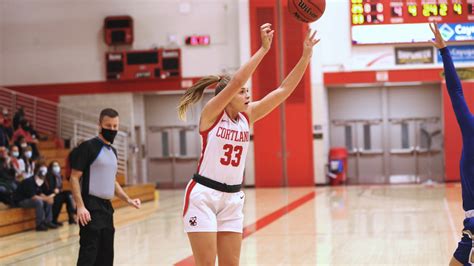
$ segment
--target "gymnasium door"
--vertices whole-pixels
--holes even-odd
[[[196,171],[200,152],[200,140],[197,126],[201,107],[199,103],[190,108],[187,114],[187,121],[184,122],[178,119],[176,108],[182,94],[154,94],[145,96],[145,112],[147,132],[147,138],[148,178],[149,182],[156,183],[159,187],[170,188],[184,187]],[[210,97],[206,95],[204,101]]]
[[[355,89],[343,88],[330,88],[328,96],[329,97],[330,131],[330,139],[331,147],[346,147],[349,153],[348,166],[348,171],[349,183],[381,183],[385,182],[385,177],[383,143],[382,117],[383,118],[382,96],[380,88],[359,88]]]
[[[330,147],[345,146],[349,150],[348,171],[348,183],[415,183],[429,181],[443,181],[442,133],[441,128],[441,92],[439,86],[426,85],[417,87],[405,87],[330,88],[328,92],[330,124]]]
[[[443,138],[442,134],[441,111],[441,92],[439,86],[421,86],[419,87],[391,87],[387,89],[388,129],[388,135],[390,151],[389,162],[388,161],[390,183],[416,183],[425,182],[430,180],[439,182],[443,180],[443,163],[442,142]]]

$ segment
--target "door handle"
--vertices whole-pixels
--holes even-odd
[[[348,151],[349,154],[351,155],[355,155],[359,153],[359,150],[357,148],[353,148],[353,149]]]
[[[365,155],[381,155],[383,154],[383,150],[379,149],[373,149],[369,150],[359,149],[360,154]]]
[[[404,155],[413,154],[416,150],[416,148],[412,146],[410,148],[400,149],[392,149],[390,150],[390,154],[397,154],[401,155],[406,154]]]

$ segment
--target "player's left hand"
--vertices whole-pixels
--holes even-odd
[[[438,49],[441,49],[447,46],[439,30],[437,23],[430,23],[429,26],[435,37],[435,39],[434,40],[430,40],[433,45]]]
[[[141,202],[139,198],[135,198],[137,199],[129,199],[128,202],[129,205],[137,209],[139,209],[141,206]]]
[[[316,38],[316,33],[317,33],[316,29],[313,33],[311,29],[308,29],[308,32],[303,44],[303,56],[307,56],[311,57],[312,53],[312,49],[318,42],[319,44],[320,39]]]

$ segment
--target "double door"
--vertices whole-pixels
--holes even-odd
[[[441,93],[439,86],[423,86],[348,88],[329,88],[330,146],[343,146],[347,148],[349,153],[348,166],[348,183],[415,183],[437,181],[442,181],[444,172],[442,148]]]

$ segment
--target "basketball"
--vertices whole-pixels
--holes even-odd
[[[326,4],[325,0],[288,0],[288,10],[297,20],[305,23],[309,23],[314,22],[320,18],[324,14]]]

